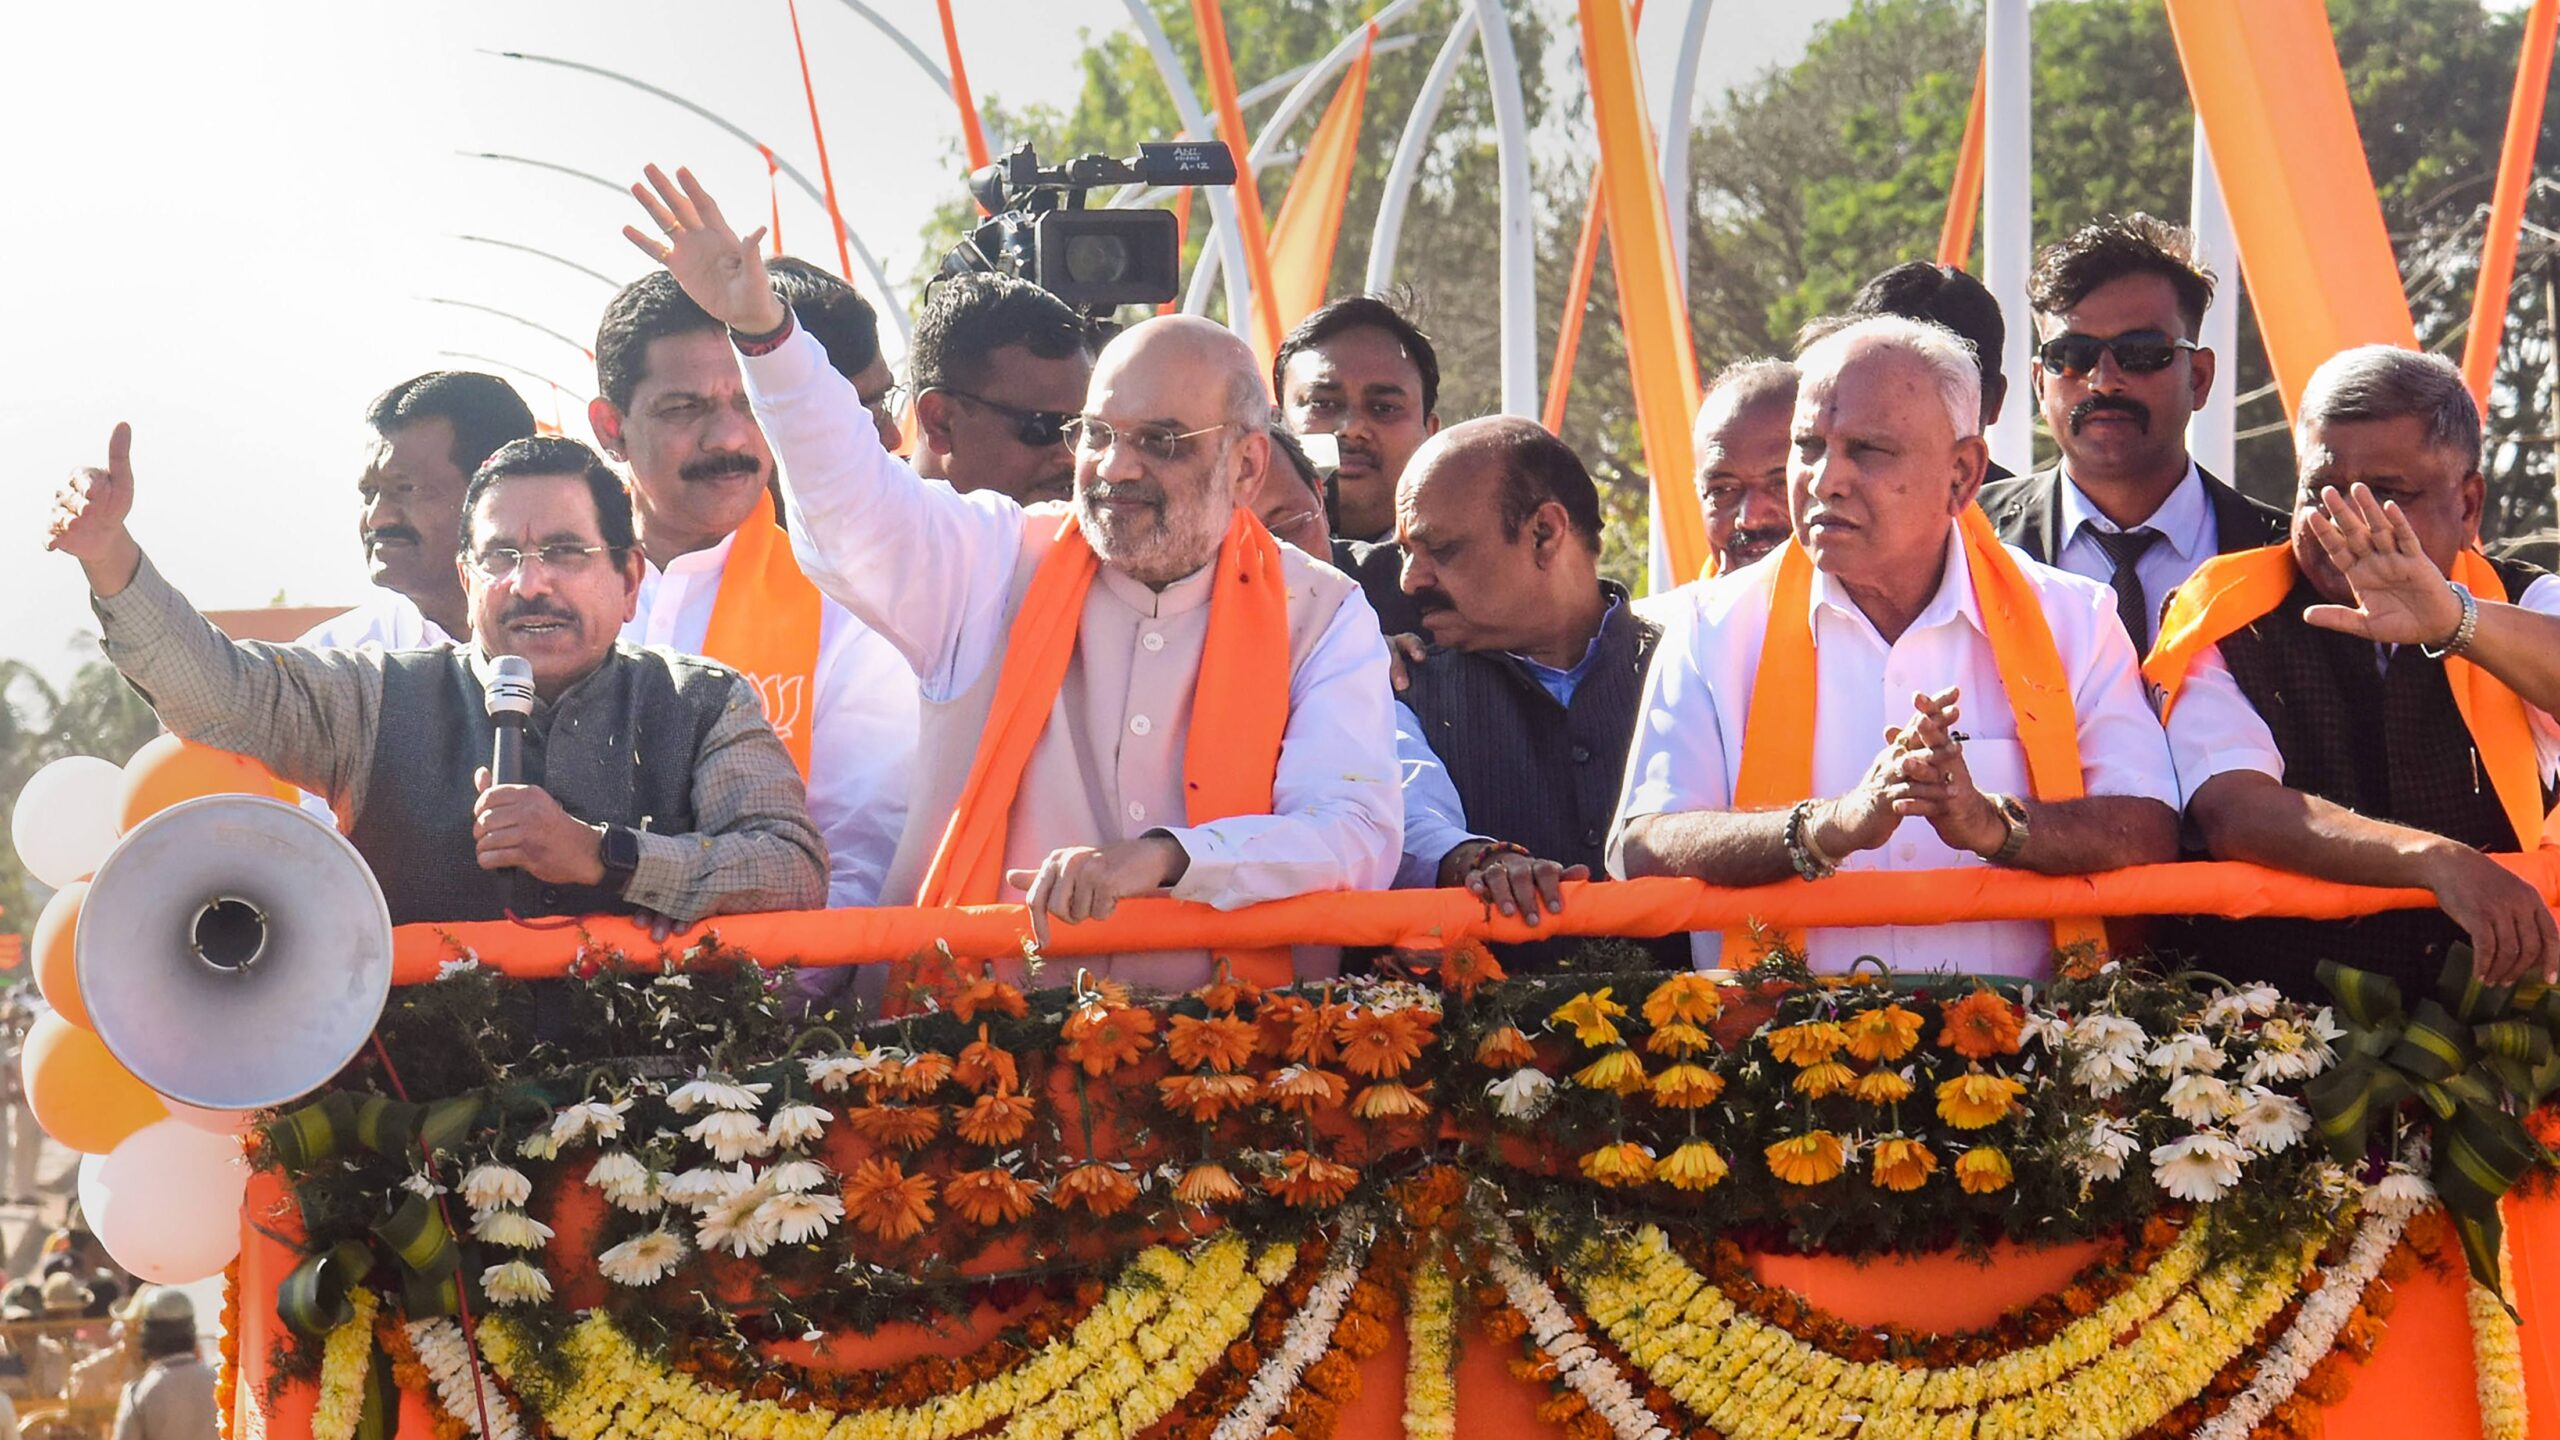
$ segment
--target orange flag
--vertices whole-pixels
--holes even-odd
[[[1281,205],[1270,236],[1270,279],[1283,331],[1323,304],[1357,150],[1376,28],[1372,26],[1357,59],[1324,112],[1305,149]],[[1269,370],[1273,354],[1261,354],[1264,371]]]
[[[1674,574],[1700,575],[1710,559],[1702,512],[1692,496],[1693,452],[1690,429],[1702,396],[1684,293],[1674,267],[1670,227],[1642,93],[1633,22],[1622,0],[1578,0],[1581,38],[1599,141],[1606,222],[1647,468],[1658,495]]]
[[[2537,0],[2526,24],[2523,42],[2465,346],[2463,370],[2476,404],[2486,410],[2507,311],[2507,295],[2513,276],[2525,204],[2548,91],[2556,29],[2560,29],[2560,0]]]
[[[2279,391],[2290,416],[2313,369],[2342,349],[2370,342],[2416,348],[2414,327],[2322,0],[2167,0],[2167,15],[2230,208],[2241,261]]]
[[[1272,283],[1267,233],[1259,193],[1251,173],[1249,136],[1244,124],[1222,16],[1216,0],[1191,0],[1221,135],[1233,150],[1239,172],[1234,197],[1253,296],[1252,334],[1257,338],[1257,351],[1266,356],[1276,352],[1282,335]],[[1245,317],[1230,317],[1229,325],[1243,325]]]
[[[959,111],[970,165],[973,171],[989,164],[991,159],[981,120],[975,107],[957,36],[955,19],[950,0],[939,0],[940,21],[945,46],[953,100]]]
[[[1987,83],[1987,54],[1978,64],[1969,111],[1950,188],[1949,203],[1938,247],[1937,262],[1946,266],[1961,269],[1970,253],[1982,194]]]
[[[839,271],[849,283],[853,274],[845,226],[840,209],[807,57],[796,9],[796,0],[788,0],[788,9],[805,97],[821,172],[823,192],[839,257]]]
[[[1560,435],[1566,414],[1570,385],[1605,223],[1605,188],[1603,167],[1594,161],[1590,191],[1560,321],[1541,418],[1543,427]],[[1640,25],[1644,0],[1634,0],[1630,7],[1630,25]]]

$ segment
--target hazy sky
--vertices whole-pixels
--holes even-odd
[[[0,513],[0,653],[60,673],[90,617],[76,564],[40,550],[49,497],[71,467],[102,462],[105,435],[118,418],[135,423],[136,533],[159,565],[202,607],[349,602],[364,586],[352,505],[364,401],[393,381],[441,365],[499,369],[548,420],[556,380],[566,429],[580,437],[592,366],[574,345],[431,296],[492,305],[584,341],[611,289],[555,262],[456,238],[466,234],[539,247],[623,281],[644,264],[617,232],[636,207],[586,181],[457,152],[502,151],[624,179],[649,160],[691,163],[740,218],[764,213],[763,160],[707,123],[612,81],[482,55],[503,48],[611,67],[688,96],[753,132],[814,177],[817,168],[783,0],[446,0],[424,5],[355,0],[217,6],[168,0],[14,6],[0,61],[0,133],[11,137],[10,283],[0,309],[0,450],[12,469]],[[899,284],[918,267],[921,222],[958,184],[957,122],[946,99],[899,50],[837,0],[801,0],[801,13],[846,216]],[[958,0],[959,25],[974,85],[1008,103],[1072,101],[1079,34],[1126,23],[1120,0]],[[1846,3],[1728,4],[1709,27],[1702,91],[1797,54],[1812,23]],[[791,249],[832,262],[822,210],[786,188],[782,224]],[[932,0],[873,0],[872,6],[938,57],[941,42]],[[1644,45],[1657,74],[1667,67],[1683,5],[1657,0]],[[1263,74],[1250,33],[1230,36],[1246,84]],[[445,349],[484,354],[520,371],[448,358]],[[1572,6],[1538,0],[1538,11],[1569,27]]]

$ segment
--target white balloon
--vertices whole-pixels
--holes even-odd
[[[84,1156],[79,1169],[78,1190],[82,1211],[98,1240],[119,1265],[143,1280],[159,1284],[188,1284],[219,1274],[238,1253],[248,1168],[236,1137],[215,1134],[166,1118],[138,1130],[105,1155]]]
[[[27,873],[54,890],[94,872],[115,846],[124,775],[120,767],[95,756],[70,756],[52,762],[35,773],[20,790],[11,819],[11,841]]]
[[[210,1109],[191,1105],[164,1095],[159,1097],[170,1113],[170,1117],[194,1128],[218,1135],[237,1136],[246,1132],[254,1117],[255,1111]]]

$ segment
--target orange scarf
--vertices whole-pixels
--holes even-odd
[[[2159,696],[2160,715],[2165,723],[2198,653],[2273,611],[2294,589],[2299,576],[2288,544],[2279,544],[2210,558],[2173,596],[2142,673]],[[2533,849],[2541,842],[2543,818],[2539,762],[2523,700],[2483,668],[2457,657],[2445,661],[2449,689],[2522,848]],[[2467,548],[2456,557],[2452,576],[2483,603],[2503,603],[2509,598],[2495,567],[2477,549]]]
[[[822,600],[819,590],[800,571],[768,490],[733,536],[705,634],[704,654],[738,671],[754,685],[767,716],[805,781],[810,769],[816,665],[820,647]]]
[[[2047,802],[2081,798],[2085,792],[2073,699],[2037,594],[1978,508],[1967,506],[1958,523],[1975,598],[2027,762],[2034,798]],[[1785,808],[1812,796],[1818,662],[1809,609],[1813,561],[1793,539],[1784,545],[1751,698],[1733,805],[1741,810]],[[2053,921],[2057,947],[2104,939],[2095,919],[2064,917]],[[1801,946],[1801,933],[1786,933],[1787,943]],[[1747,944],[1747,937],[1727,936],[1727,944]]]
[[[1276,768],[1289,710],[1290,675],[1287,594],[1278,545],[1249,510],[1239,507],[1216,559],[1205,642],[1183,754],[1186,821],[1195,826],[1235,815],[1271,813]],[[1051,716],[1076,644],[1083,605],[1100,563],[1071,514],[1030,581],[1012,625],[989,716],[956,809],[927,871],[917,903],[924,906],[986,905],[999,899],[1011,811],[1033,750]],[[1286,985],[1294,974],[1286,947],[1231,954],[1238,975],[1259,985]]]

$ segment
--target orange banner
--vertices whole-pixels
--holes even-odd
[[[2465,345],[2463,371],[2475,401],[2485,413],[2503,333],[2525,206],[2548,91],[2556,29],[2560,27],[2560,0],[2536,0],[2526,25],[2478,278]]]
[[[1249,159],[1250,137],[1244,125],[1223,19],[1217,0],[1191,0],[1205,68],[1215,104],[1219,130],[1234,154],[1238,173],[1234,199],[1253,297],[1254,312],[1249,331],[1266,363],[1277,350],[1282,335],[1277,302],[1272,286],[1268,237],[1258,189]],[[1229,316],[1230,327],[1245,327],[1247,317]]]
[[[1987,85],[1987,54],[1978,64],[1965,128],[1950,186],[1948,207],[1937,249],[1937,263],[1961,270],[1969,257],[1982,195]]]
[[[1632,18],[1621,0],[1578,0],[1582,47],[1598,135],[1607,230],[1645,457],[1674,574],[1685,577],[1703,574],[1709,558],[1703,515],[1693,496],[1691,427],[1702,396],[1684,290],[1680,284],[1644,101]]]
[[[951,0],[939,0],[940,23],[946,52],[952,96],[959,113],[970,166],[973,171],[989,164],[991,157],[979,115],[975,107],[957,35]]]
[[[1284,331],[1323,304],[1357,152],[1376,30],[1372,25],[1354,63],[1321,118],[1301,156],[1271,232],[1269,269],[1279,325]],[[1261,354],[1264,371],[1269,370],[1273,354]]]
[[[1230,911],[1166,899],[1127,900],[1108,921],[1054,925],[1044,953],[1057,957],[1211,947],[1260,947],[1304,943],[1436,949],[1470,939],[1506,943],[1564,935],[1656,936],[1691,930],[1722,931],[1756,920],[1780,929],[2164,914],[2344,918],[2436,903],[2427,890],[2358,887],[2232,862],[2186,862],[2067,877],[1987,867],[1929,871],[1845,873],[1811,884],[1792,879],[1765,886],[1727,889],[1683,879],[1567,883],[1564,911],[1534,927],[1492,912],[1462,889],[1316,894]],[[1030,932],[1023,906],[994,905],[945,909],[894,907],[723,916],[695,928],[775,963],[827,966],[886,962],[916,954],[941,940],[963,957],[1018,955]],[[394,984],[432,981],[442,963],[465,951],[519,979],[555,976],[597,947],[656,953],[645,928],[626,919],[598,917],[570,930],[536,929],[510,922],[405,925],[395,929]],[[2493,857],[2537,886],[2547,903],[2560,895],[2560,846]]]
[[[1570,387],[1605,225],[1605,169],[1597,159],[1592,166],[1591,189],[1577,243],[1542,410],[1542,426],[1560,435],[1566,413]],[[1630,7],[1630,26],[1640,25],[1644,0],[1634,0]]]
[[[805,97],[821,172],[823,192],[839,258],[839,272],[850,284],[853,274],[846,230],[833,181],[829,159],[812,78],[796,8],[796,0],[788,0],[788,9]]]
[[[2241,261],[2279,391],[2290,417],[2311,372],[2333,354],[2358,344],[2381,343],[2416,348],[2415,331],[2322,0],[2167,0],[2167,14],[2230,209]]]

